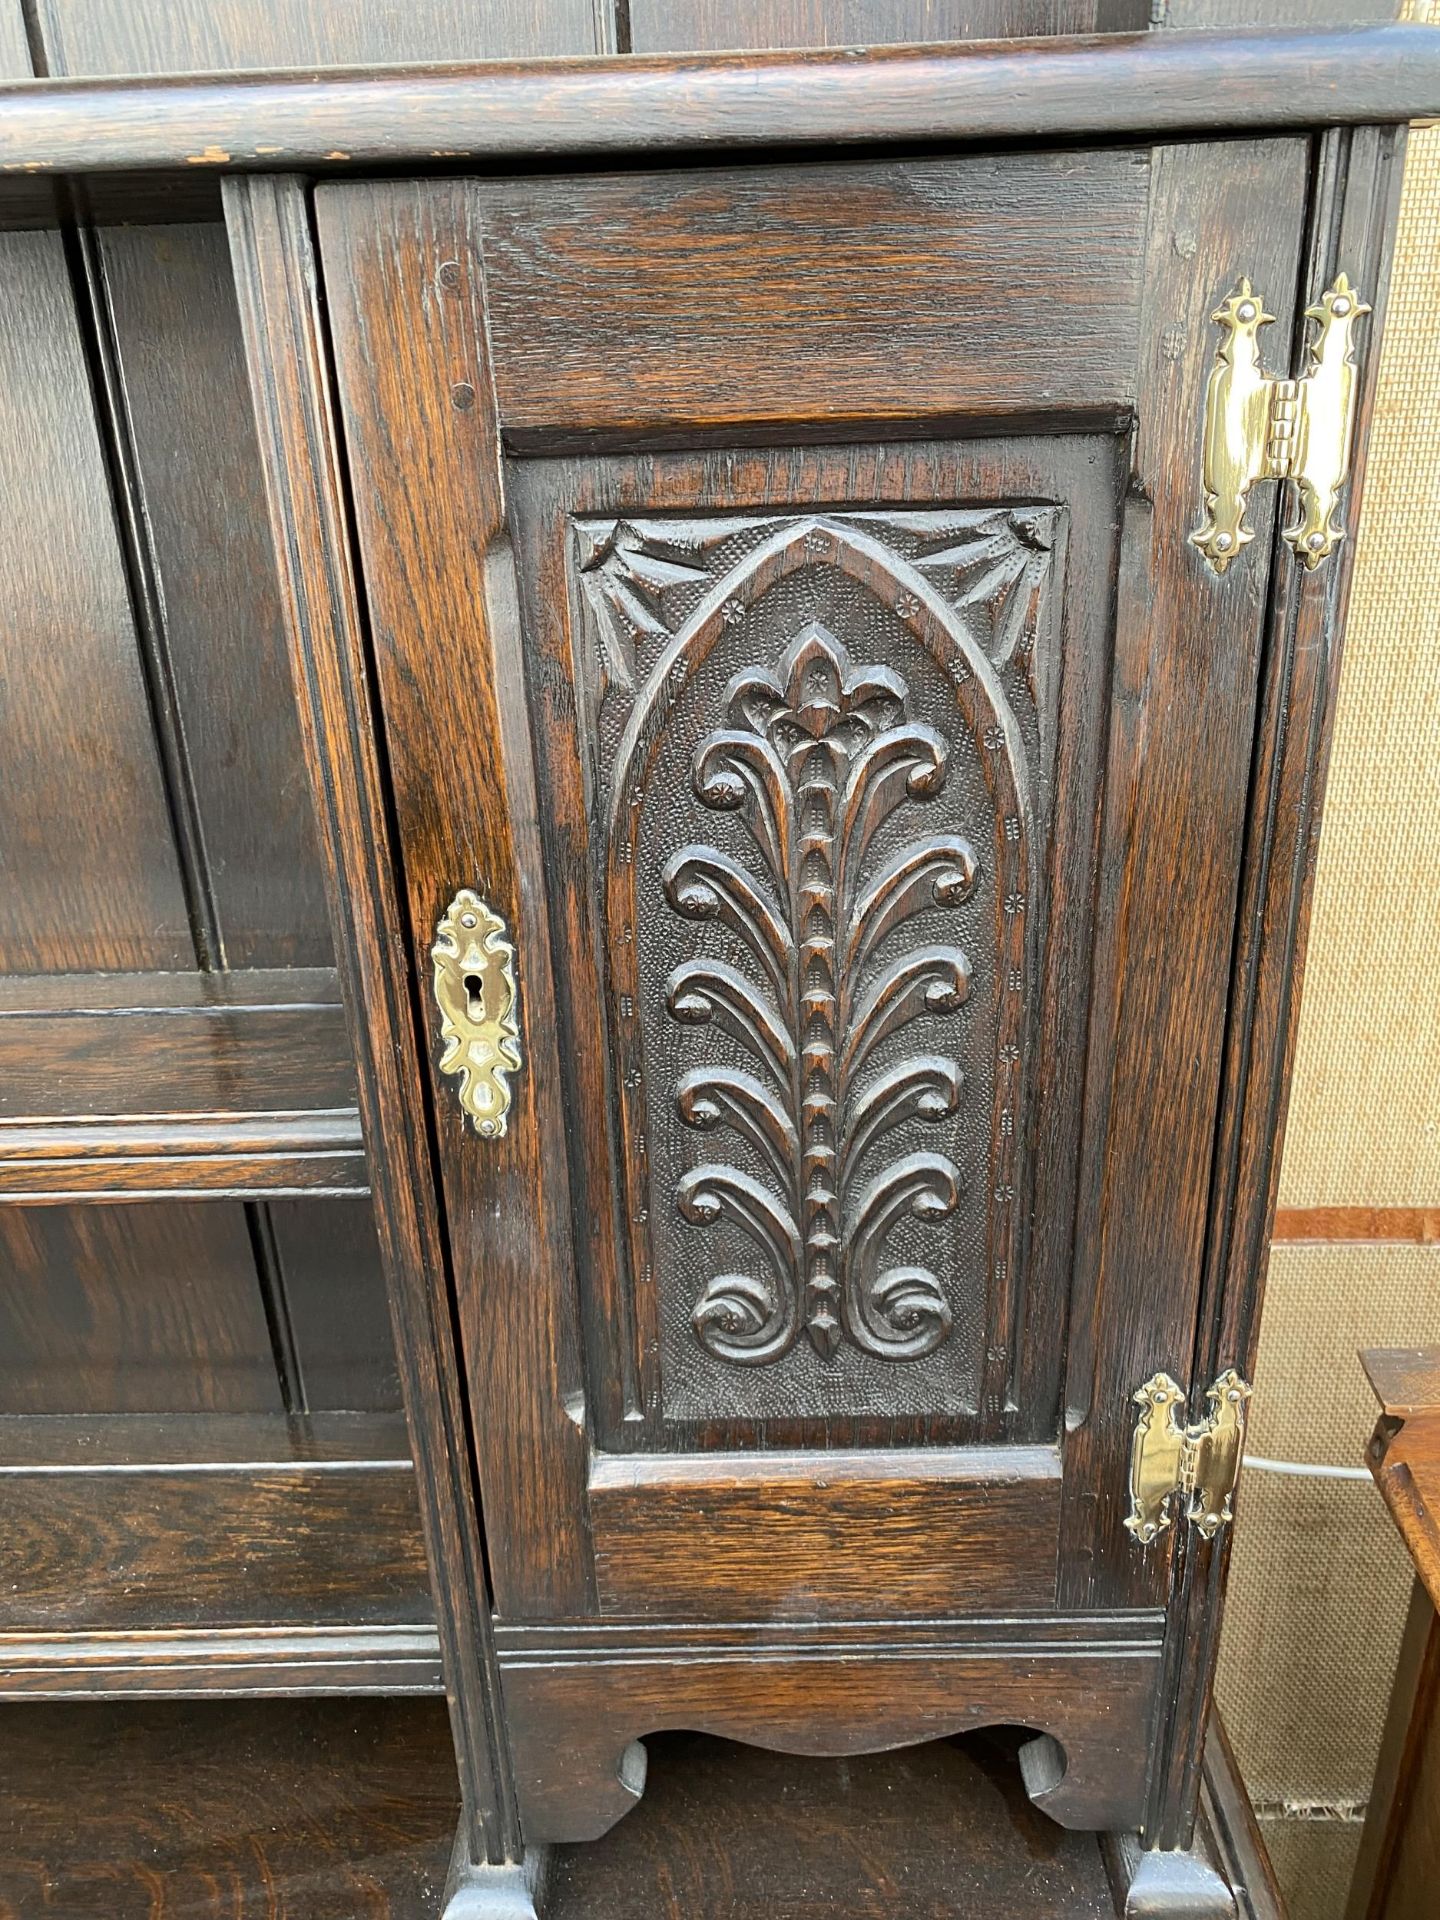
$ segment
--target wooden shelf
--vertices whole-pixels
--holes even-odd
[[[144,1920],[161,1906],[196,1920],[259,1920],[260,1915],[303,1914],[306,1920],[429,1920],[438,1913],[458,1806],[451,1733],[441,1702],[270,1702],[233,1705],[6,1706],[7,1803],[0,1834],[0,1909],[29,1914],[34,1900],[74,1920]],[[1040,1920],[1111,1920],[1115,1910],[1095,1836],[1062,1831],[1029,1805],[1005,1739],[982,1735],[852,1760],[794,1759],[681,1731],[651,1738],[649,1783],[643,1801],[598,1843],[554,1850],[546,1911],[553,1920],[688,1920],[724,1914],[726,1920],[954,1920],[978,1914]],[[1281,1920],[1267,1866],[1253,1859],[1237,1892],[1237,1920]],[[1221,1783],[1241,1826],[1250,1818],[1238,1780]],[[1205,1779],[1212,1790],[1213,1728]]]
[[[12,1417],[0,1419],[0,1533],[7,1576],[0,1579],[0,1693],[38,1697],[96,1697],[140,1692],[165,1697],[258,1693],[432,1692],[442,1687],[433,1608],[406,1435],[400,1416],[330,1414],[291,1419],[284,1416]]]
[[[354,1079],[336,978],[328,969],[298,969],[219,974],[69,975],[0,979],[0,1201],[53,1202],[207,1196],[360,1195],[369,1191]]]

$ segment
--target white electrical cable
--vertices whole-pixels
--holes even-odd
[[[1244,1467],[1285,1476],[1350,1481],[1371,1481],[1373,1477],[1367,1468],[1278,1460],[1246,1453],[1244,1460]]]

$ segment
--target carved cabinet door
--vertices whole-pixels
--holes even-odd
[[[1197,1325],[1276,507],[1256,494],[1253,542],[1221,573],[1200,553],[1202,408],[1217,306],[1248,275],[1288,339],[1301,272],[1309,145],[1285,140],[321,187],[316,222],[413,946],[409,959],[432,1042],[434,1122],[520,1812],[527,1839],[586,1837],[612,1822],[640,1789],[640,1734],[683,1724],[805,1751],[855,1751],[998,1720],[1036,1728],[1031,1787],[1061,1820],[1107,1827],[1140,1821],[1176,1534],[1142,1546],[1125,1527],[1134,1390],[1159,1368],[1189,1381]]]

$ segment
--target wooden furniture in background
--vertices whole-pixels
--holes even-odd
[[[1366,1458],[1415,1567],[1415,1585],[1346,1920],[1419,1920],[1433,1913],[1440,1876],[1440,1349],[1370,1349],[1361,1358],[1382,1409]]]

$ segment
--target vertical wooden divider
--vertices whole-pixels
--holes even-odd
[[[360,1106],[370,1157],[373,1195],[432,1573],[463,1801],[457,1858],[475,1864],[518,1860],[522,1853],[501,1726],[471,1441],[456,1366],[452,1302],[410,978],[409,949],[391,840],[361,602],[350,549],[343,461],[331,401],[307,188],[299,179],[282,176],[226,179],[225,203],[308,770],[314,794],[339,968],[357,1062]]]

